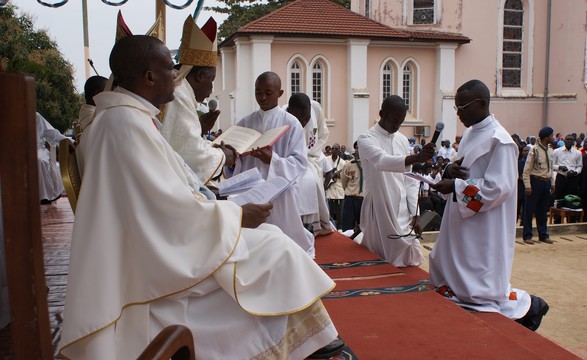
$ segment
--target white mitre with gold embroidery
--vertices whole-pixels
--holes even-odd
[[[179,62],[182,66],[178,75],[178,81],[187,75],[193,66],[213,67],[217,67],[217,23],[211,16],[202,28],[199,28],[191,15],[186,18],[184,23],[182,35],[181,44],[179,51]]]

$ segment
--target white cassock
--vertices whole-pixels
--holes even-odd
[[[60,196],[64,191],[64,187],[62,181],[60,172],[56,166],[54,166],[51,160],[50,151],[44,146],[47,141],[51,146],[55,146],[63,139],[69,139],[63,135],[38,113],[36,113],[37,145],[39,180],[39,190],[40,200],[46,199],[53,200]]]
[[[299,179],[303,177],[308,167],[308,163],[303,130],[298,119],[278,106],[268,111],[258,110],[240,120],[236,125],[253,129],[262,133],[270,129],[286,125],[290,126],[286,133],[272,145],[273,154],[269,165],[252,156],[245,156],[236,161],[234,175],[253,168],[259,169],[264,179],[280,176],[289,180]],[[273,208],[267,222],[277,226],[307,252],[310,256],[314,257],[314,236],[304,228],[298,211],[297,198],[298,192],[296,186],[280,195],[273,202]]]
[[[418,183],[402,174],[410,171],[411,166],[405,166],[405,157],[411,154],[407,138],[402,134],[397,132],[390,134],[377,123],[365,133],[360,135],[358,139],[359,150],[363,167],[364,185],[364,198],[361,211],[360,226],[364,234],[362,245],[381,256],[387,261],[398,267],[412,266],[419,266],[425,261],[421,252],[420,243],[412,229],[412,221],[414,216],[418,214],[417,202],[418,196]]]
[[[308,223],[312,224],[316,235],[325,235],[334,231],[330,221],[330,216],[324,190],[323,163],[326,158],[323,152],[323,148],[327,142],[329,135],[322,108],[318,102],[311,100],[311,118],[304,127],[304,133],[308,159],[308,167],[303,177],[297,184],[298,192],[298,209],[304,223]]]
[[[96,107],[94,105],[86,104],[84,103],[81,107],[79,113],[77,122],[79,125],[82,132],[84,131],[87,126],[91,123],[94,116],[95,111]]]
[[[61,354],[70,359],[134,359],[164,326],[183,323],[193,331],[197,359],[303,359],[335,338],[337,333],[319,299],[335,285],[331,279],[296,245],[274,226],[263,224],[257,229],[241,229],[241,208],[232,202],[209,200],[191,187],[184,164],[155,127],[152,119],[158,110],[144,99],[121,88],[112,92],[103,92],[95,97],[97,108],[95,120],[87,130],[78,149],[83,178],[74,224],[64,317]]]
[[[199,178],[206,183],[212,178],[220,174],[225,160],[224,154],[222,150],[218,148],[214,148],[209,140],[203,139],[201,133],[202,129],[197,112],[198,104],[195,98],[194,92],[188,81],[184,78],[180,82],[175,89],[174,93],[175,99],[171,102],[165,105],[162,122],[161,133],[176,152],[178,152]]]
[[[530,307],[530,296],[524,291],[512,289],[509,282],[513,263],[516,225],[517,184],[518,174],[517,165],[518,149],[508,133],[492,115],[465,130],[459,146],[459,156],[464,159],[462,165],[469,168],[468,180],[455,179],[455,202],[451,193],[447,201],[438,238],[430,255],[430,273],[432,283],[436,286],[448,286],[455,296],[451,298],[462,306],[480,311],[499,312],[508,317],[515,319],[523,317]],[[509,300],[512,292],[516,294],[517,300]]]

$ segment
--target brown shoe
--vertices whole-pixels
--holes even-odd
[[[547,238],[539,239],[540,242],[543,242],[549,244],[553,244],[553,240],[551,240],[548,236]]]
[[[523,240],[525,244],[532,245],[534,244],[534,241],[531,239],[525,239]]]

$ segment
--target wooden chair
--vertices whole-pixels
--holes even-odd
[[[61,176],[65,190],[73,212],[75,213],[77,202],[81,188],[82,180],[77,163],[77,159],[74,146],[68,139],[62,139],[59,144],[59,159]]]
[[[53,359],[53,352],[49,321],[41,229],[35,111],[36,107],[35,86],[33,78],[23,75],[0,73],[0,108],[4,110],[0,122],[0,193],[2,208],[3,226],[0,230],[4,236],[6,265],[11,321],[9,354],[5,357],[17,360],[46,359]],[[164,329],[148,346],[138,359],[145,360],[191,360],[195,359],[193,336],[188,328],[178,325],[174,325]],[[64,153],[70,151],[69,146],[62,149]],[[76,163],[70,157],[66,163]]]

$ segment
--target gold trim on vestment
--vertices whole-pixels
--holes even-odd
[[[217,67],[217,51],[210,51],[190,49],[181,49],[180,54],[179,63],[187,65],[209,67]]]
[[[299,348],[311,338],[325,330],[332,322],[328,314],[321,301],[315,301],[313,306],[305,310],[289,315],[287,321],[285,334],[279,342],[270,348],[255,356],[251,359],[258,360],[266,360],[280,358],[287,358],[295,350]]]
[[[156,298],[149,300],[140,302],[136,302],[130,303],[123,305],[117,318],[112,321],[106,325],[79,338],[65,345],[59,350],[59,354],[65,359],[73,360],[66,356],[62,351],[66,349],[111,326],[115,324],[122,316],[123,311],[128,307],[135,305],[145,305],[167,297],[172,296],[192,288],[198,285],[205,280],[211,276],[221,268],[230,258],[233,254],[239,241],[240,241],[242,230],[242,226],[241,226],[238,233],[237,238],[232,249],[227,257],[223,261],[220,265],[209,274],[196,283],[180,290],[160,296]],[[242,223],[242,207],[240,213],[241,225]]]

